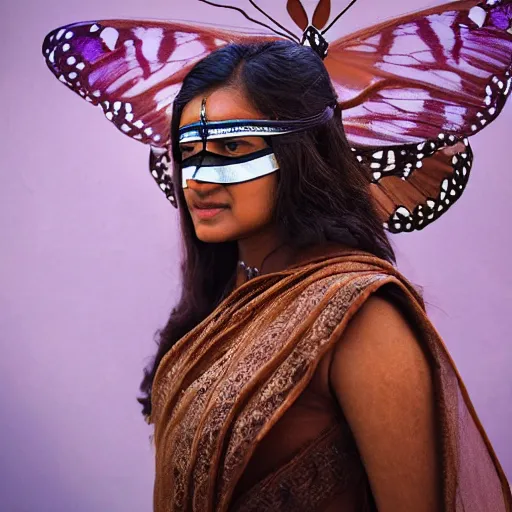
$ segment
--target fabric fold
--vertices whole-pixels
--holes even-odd
[[[401,298],[402,308],[412,323],[432,362],[436,397],[436,409],[442,448],[442,472],[444,511],[475,511],[512,512],[512,499],[505,475],[474,409],[461,378],[441,338],[427,317],[423,300],[412,284],[389,263],[362,251],[344,250],[316,257],[278,272],[254,278],[233,292],[202,322],[180,340],[160,362],[153,385],[151,423],[155,424],[156,472],[154,491],[154,512],[188,511],[213,512],[230,510],[234,490],[258,444],[300,396],[310,381],[323,355],[340,339],[347,324],[371,294],[389,284]],[[313,491],[321,494],[322,488]]]

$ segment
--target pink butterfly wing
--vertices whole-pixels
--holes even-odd
[[[43,45],[43,52],[48,66],[57,78],[86,100],[102,108],[108,120],[125,134],[143,143],[164,148],[169,142],[169,124],[173,99],[179,90],[183,79],[194,64],[216,49],[230,43],[249,39],[246,35],[182,23],[146,21],[110,20],[76,23],[55,29],[46,36]]]
[[[440,132],[467,136],[477,132],[499,114],[511,89],[512,34],[509,30],[512,11],[511,2],[488,1],[489,6],[477,0],[450,3],[383,23],[331,43],[325,63],[335,86],[344,109],[344,123],[347,134],[354,144],[365,146],[418,142],[437,137]]]
[[[176,207],[170,171],[171,160],[168,152],[172,103],[181,86],[182,80],[196,63],[214,50],[232,42],[243,42],[277,38],[266,34],[246,33],[212,27],[181,23],[151,21],[107,20],[74,23],[55,29],[45,37],[42,50],[49,68],[58,79],[87,101],[100,107],[109,121],[113,123],[121,132],[142,143],[151,145],[150,170],[157,183]]]
[[[370,169],[373,195],[385,226],[392,232],[410,231],[423,228],[438,218],[460,197],[467,183],[472,163],[472,152],[467,137],[486,127],[499,115],[510,93],[512,84],[512,1],[489,0],[485,2],[472,0],[454,2],[395,19],[355,33],[331,43],[325,63],[338,94],[342,108],[345,131],[359,160]]]

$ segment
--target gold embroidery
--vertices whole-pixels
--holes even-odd
[[[459,463],[471,464],[476,451],[494,462],[478,469],[492,484],[478,498],[478,510],[494,510],[504,512],[503,496],[509,504],[511,499],[504,474],[473,409],[459,375],[442,341],[426,316],[422,299],[412,285],[391,265],[370,255],[353,254],[338,257],[255,278],[237,289],[210,315],[177,343],[161,361],[153,383],[151,419],[155,426],[156,470],[154,492],[154,512],[226,512],[231,506],[233,492],[258,444],[303,392],[323,355],[334,345],[351,317],[371,293],[386,283],[394,283],[403,293],[406,305],[433,360],[437,390],[443,448],[444,503],[447,509],[459,498],[464,505],[473,505],[470,489],[484,479],[475,480],[477,472],[460,474]],[[335,447],[324,447],[321,439],[304,448],[296,471],[286,465],[275,473],[283,478],[277,488],[268,485],[276,511],[287,510],[286,488],[300,496],[302,478],[309,480],[315,472],[314,460],[339,462],[310,488],[311,510],[317,507],[315,499],[333,494],[332,480],[343,464],[344,452]],[[465,428],[476,432],[470,444],[461,441],[459,434]],[[259,499],[256,487],[243,496],[251,503]],[[466,495],[459,492],[461,482],[466,485]]]
[[[347,425],[337,423],[328,428],[316,439],[306,445],[286,464],[275,474],[270,475],[259,482],[237,499],[229,512],[309,512],[322,509],[335,495],[349,489],[358,483],[365,474],[359,454]]]

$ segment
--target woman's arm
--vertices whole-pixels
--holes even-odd
[[[350,322],[333,351],[329,375],[330,383],[353,433],[365,466],[379,512],[437,512],[442,509],[441,485],[442,481],[438,447],[439,441],[436,437],[436,413],[431,373],[428,361],[421,348],[419,340],[401,312],[393,303],[376,295],[371,295]]]

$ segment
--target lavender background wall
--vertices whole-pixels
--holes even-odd
[[[185,19],[242,25],[246,23],[239,15],[190,1],[89,0],[81,3],[62,0],[21,0],[0,4],[0,39],[3,47],[0,77],[0,248],[0,444],[0,510],[8,512],[74,512],[109,511],[138,512],[151,509],[154,457],[148,441],[151,430],[144,422],[135,399],[144,366],[154,352],[153,332],[163,325],[179,292],[177,213],[160,193],[147,170],[148,149],[121,135],[92,107],[57,82],[47,69],[39,49],[47,31],[72,21],[120,17]],[[419,233],[393,237],[399,260],[399,268],[414,282],[424,286],[431,317],[448,346],[469,391],[477,411],[508,476],[512,477],[511,425],[512,419],[511,340],[512,271],[510,266],[512,198],[509,157],[512,110],[510,103],[496,123],[472,139],[476,157],[472,178],[461,201],[436,224]],[[385,18],[439,3],[422,0],[361,0],[330,34],[333,38]]]

